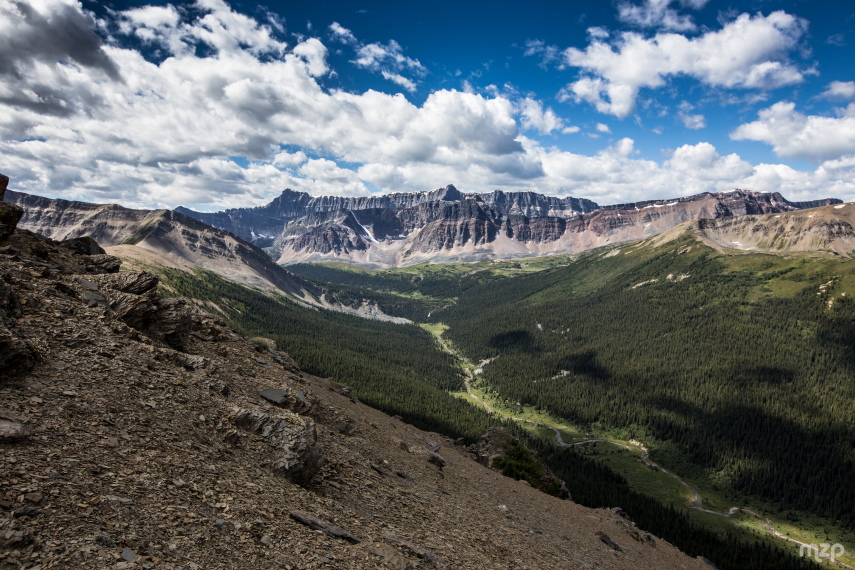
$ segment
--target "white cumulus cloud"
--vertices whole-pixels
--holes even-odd
[[[532,96],[516,99],[497,90],[486,94],[449,89],[434,91],[416,105],[400,93],[331,91],[321,84],[331,72],[327,46],[319,38],[284,37],[281,25],[265,24],[212,0],[175,8],[168,6],[113,12],[100,27],[75,1],[53,1],[48,12],[18,1],[13,9],[0,3],[0,45],[32,48],[0,51],[0,172],[12,176],[12,188],[37,194],[145,207],[172,207],[182,204],[207,210],[267,203],[286,187],[318,194],[365,194],[376,188],[384,192],[425,190],[453,183],[466,191],[519,190],[588,197],[604,204],[683,195],[742,186],[759,190],[779,190],[795,200],[830,195],[855,199],[855,163],[844,156],[820,153],[825,161],[813,172],[778,165],[750,165],[735,155],[721,156],[708,142],[678,149],[659,162],[643,158],[630,138],[623,138],[589,156],[546,145],[525,135],[579,132]],[[390,43],[368,51],[380,71],[410,79],[418,66]],[[788,120],[808,124],[817,119],[831,120],[840,137],[853,113],[849,108],[836,118],[803,117],[790,111]],[[48,37],[68,28],[88,39],[83,46]]]
[[[679,106],[679,110],[677,116],[686,128],[695,130],[704,128],[706,124],[705,118],[702,114],[692,113],[690,112],[694,110],[694,106],[684,100]]]
[[[417,82],[403,73],[409,73],[417,77],[425,76],[427,70],[418,60],[405,56],[401,45],[393,39],[385,44],[379,42],[367,44],[360,42],[352,32],[334,21],[329,27],[333,38],[356,49],[356,59],[352,62],[357,66],[371,71],[411,92],[417,91]]]
[[[825,91],[818,96],[818,97],[833,100],[850,100],[855,99],[855,81],[849,81],[845,82],[841,81],[832,81],[827,87]]]
[[[846,155],[855,155],[855,102],[844,109],[839,109],[839,117],[805,115],[795,110],[795,103],[783,101],[758,112],[758,120],[741,125],[730,135],[737,140],[752,140],[765,142],[772,145],[775,153],[783,157],[794,157],[815,160],[836,159]]]
[[[591,103],[601,112],[624,118],[633,112],[639,89],[663,87],[670,77],[688,76],[714,87],[770,89],[803,81],[804,72],[786,59],[788,53],[796,48],[807,27],[806,21],[779,10],[766,16],[743,14],[717,31],[711,31],[694,38],[674,33],[658,33],[650,39],[634,32],[626,32],[610,43],[596,38],[586,49],[568,48],[564,53],[566,63],[581,69],[583,76],[562,91],[563,100],[574,99]]]
[[[676,2],[672,0],[645,0],[642,4],[638,5],[627,2],[618,3],[618,19],[624,22],[641,27],[652,27],[675,31],[692,31],[697,28],[691,16],[680,14],[670,6]],[[678,3],[684,6],[696,9],[702,8],[709,0],[685,0]]]
[[[336,39],[345,43],[353,45],[358,44],[358,40],[352,32],[342,26],[337,22],[333,22],[329,27],[330,31]]]
[[[549,134],[556,130],[560,130],[564,128],[563,121],[555,113],[552,109],[548,108],[544,110],[542,103],[532,98],[524,98],[520,104],[520,109],[521,121],[523,128],[536,130],[543,134]]]

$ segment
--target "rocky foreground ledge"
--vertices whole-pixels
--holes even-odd
[[[120,260],[104,254],[90,239],[61,243],[17,230],[0,243],[0,568],[250,568],[449,568],[710,568],[655,537],[648,537],[614,511],[589,509],[542,493],[480,465],[469,452],[437,434],[429,434],[363,405],[343,385],[306,374],[269,340],[244,338],[186,300],[160,298],[154,274],[120,271]]]

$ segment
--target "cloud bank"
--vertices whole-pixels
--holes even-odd
[[[97,21],[75,1],[43,0],[1,5],[0,16],[0,171],[12,176],[13,188],[38,194],[146,207],[172,207],[183,204],[209,210],[266,203],[286,187],[316,194],[357,195],[381,192],[426,190],[452,183],[467,191],[522,190],[587,197],[604,204],[730,189],[736,186],[784,193],[795,199],[826,195],[855,198],[855,161],[849,145],[806,152],[818,139],[811,134],[821,118],[804,116],[782,102],[761,113],[757,121],[741,126],[733,136],[770,143],[783,154],[809,155],[823,161],[812,171],[800,171],[781,165],[753,165],[733,154],[723,156],[707,142],[681,146],[658,162],[640,158],[633,139],[623,138],[588,156],[536,141],[535,135],[555,136],[578,132],[537,99],[445,89],[432,92],[417,106],[400,93],[348,92],[324,88],[323,80],[331,74],[327,47],[320,38],[289,38],[275,16],[263,21],[237,12],[220,0],[202,0],[187,6],[145,7],[111,14],[108,20]],[[736,85],[797,80],[801,72],[786,63],[768,66],[769,46],[718,63],[700,57],[694,41],[723,42],[712,32],[689,41],[685,58],[667,60],[654,70],[637,70],[638,76],[619,72],[627,49],[663,50],[669,39],[653,42],[623,35],[618,52],[597,41],[578,57],[595,58],[603,50],[602,65],[590,63],[604,89],[629,89],[629,99],[606,101],[608,109],[632,103],[632,90],[690,68],[698,77]],[[349,29],[330,27],[335,42],[349,43],[358,53],[355,65],[387,74],[407,90],[404,73],[425,69],[394,42],[362,44]],[[802,28],[798,21],[780,13],[730,24],[767,32],[785,51]],[[852,106],[830,124],[848,133]],[[698,127],[704,120],[687,113],[685,120]],[[783,131],[776,126],[785,114],[792,123]],[[803,134],[801,143],[783,140],[794,132]],[[593,130],[609,133],[605,123]]]

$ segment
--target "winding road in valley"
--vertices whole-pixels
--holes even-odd
[[[647,448],[640,442],[632,440],[628,443],[606,439],[590,439],[569,443],[564,441],[560,431],[555,427],[528,419],[514,416],[506,412],[497,410],[474,392],[470,384],[478,370],[491,360],[482,361],[477,368],[467,359],[452,349],[441,335],[433,333],[443,350],[460,360],[464,365],[465,376],[464,385],[468,396],[483,407],[490,414],[499,415],[508,419],[548,429],[554,431],[558,445],[565,447],[572,447],[595,443],[607,443],[628,449],[637,448],[641,454],[641,461],[650,466],[673,478],[691,492],[694,496],[694,501],[690,508],[714,515],[730,517],[740,510],[763,521],[765,529],[774,536],[782,540],[811,549],[815,549],[816,545],[804,543],[787,536],[773,528],[773,522],[768,518],[754,510],[747,507],[732,506],[727,512],[719,512],[703,508],[702,497],[696,488],[681,478],[650,459]],[[848,565],[838,560],[829,552],[819,552],[815,550],[809,550],[809,554],[812,558],[815,554],[850,570],[855,570],[855,566]]]

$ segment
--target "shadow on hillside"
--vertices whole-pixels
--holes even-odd
[[[489,346],[500,351],[506,351],[515,349],[528,352],[535,350],[535,345],[534,338],[528,331],[520,329],[506,332],[495,335],[489,339]]]
[[[577,354],[573,354],[562,357],[558,362],[558,369],[570,371],[577,375],[584,375],[590,378],[600,381],[606,381],[611,379],[612,375],[609,370],[602,366],[597,361],[596,351],[591,350]]]
[[[698,464],[727,472],[735,488],[748,493],[779,501],[783,508],[794,508],[840,519],[845,526],[855,523],[851,508],[855,503],[855,488],[848,484],[855,469],[853,459],[839,455],[839,450],[851,448],[852,434],[843,428],[826,425],[815,430],[806,429],[792,421],[772,414],[760,407],[735,404],[712,410],[672,397],[659,397],[646,399],[646,405],[657,410],[660,418],[655,436],[674,442]]]

